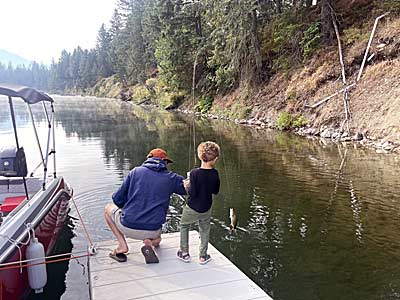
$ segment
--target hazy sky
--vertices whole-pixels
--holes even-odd
[[[34,60],[45,63],[50,63],[53,57],[57,61],[62,50],[72,51],[75,47],[80,46],[87,49],[95,46],[98,30],[103,22],[108,26],[114,10],[116,6],[116,0],[0,0],[0,48],[19,55],[29,60]]]

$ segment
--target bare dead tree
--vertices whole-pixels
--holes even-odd
[[[332,23],[334,28],[337,40],[338,46],[339,59],[341,67],[342,77],[343,86],[346,87],[347,84],[345,68],[343,56],[341,40],[339,31],[336,19],[335,13],[332,7],[330,5]],[[346,88],[343,93],[343,100],[345,116],[345,120],[342,125],[341,132],[345,123],[347,126],[347,132],[350,132],[349,128],[350,128],[349,124],[351,115],[350,113],[349,100],[349,92]]]

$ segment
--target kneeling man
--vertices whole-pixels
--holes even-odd
[[[172,162],[169,158],[165,150],[157,148],[150,151],[145,162],[140,166],[132,169],[117,192],[112,195],[113,204],[107,204],[105,208],[105,218],[107,223],[118,240],[118,246],[110,253],[110,257],[120,262],[127,261],[128,246],[125,237],[139,240],[143,240],[144,245],[141,250],[145,258],[146,263],[159,263],[158,257],[154,251],[154,247],[158,247],[161,240],[161,230],[162,224],[166,222],[166,216],[170,200],[170,196],[174,193],[184,195],[186,192],[183,183],[183,177],[167,169],[167,164]]]

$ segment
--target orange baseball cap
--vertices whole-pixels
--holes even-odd
[[[156,148],[152,150],[151,150],[147,156],[147,158],[156,157],[154,158],[159,158],[167,162],[168,163],[173,163],[173,162],[168,156],[166,151],[160,148]]]

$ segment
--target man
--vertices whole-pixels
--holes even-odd
[[[161,240],[161,227],[165,222],[171,194],[175,193],[183,195],[186,193],[183,183],[183,177],[167,169],[167,164],[172,162],[169,158],[165,150],[157,148],[150,151],[145,162],[142,165],[131,170],[119,189],[112,197],[114,204],[107,204],[105,208],[105,217],[107,223],[118,240],[118,246],[108,255],[119,262],[123,262],[127,260],[126,252],[128,252],[128,246],[125,237],[131,238],[139,240],[143,240],[144,245],[141,250],[145,258],[146,263],[159,263],[158,257],[154,251],[154,247],[158,247]]]

